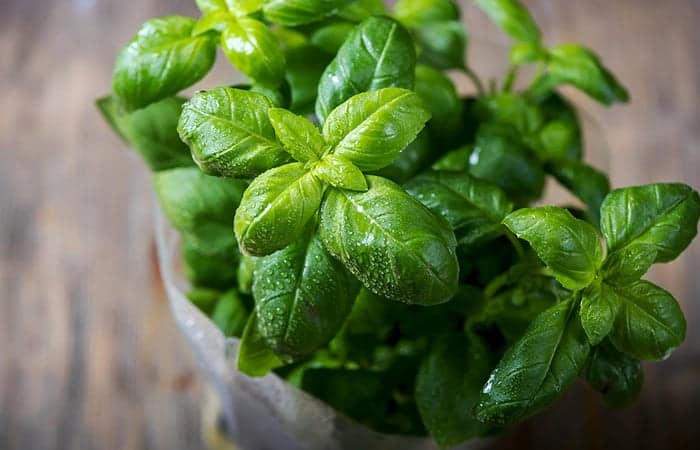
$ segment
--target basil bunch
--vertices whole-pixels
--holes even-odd
[[[455,2],[447,0],[399,0],[389,12],[379,0],[197,0],[202,18],[166,17],[148,21],[118,57],[111,95],[97,101],[101,111],[117,133],[142,156],[154,173],[154,184],[164,213],[181,234],[184,271],[192,286],[189,298],[229,336],[241,337],[237,368],[254,377],[273,371],[359,421],[383,432],[430,435],[443,447],[498,431],[549,406],[579,377],[584,378],[615,407],[633,401],[642,386],[641,360],[665,359],[685,339],[685,317],[671,294],[642,278],[652,264],[673,261],[694,239],[700,214],[700,196],[687,185],[665,183],[611,190],[606,175],[583,161],[583,133],[576,110],[555,88],[570,84],[605,105],[628,100],[627,91],[590,50],[572,43],[545,48],[537,24],[518,0],[474,1],[513,40],[509,69],[501,83],[491,82],[489,91],[466,61],[467,37]],[[189,99],[175,96],[204,76],[212,66],[218,46],[249,83],[200,91]],[[531,207],[550,176],[578,198],[578,207]],[[461,98],[445,69],[461,71],[474,82],[478,95]],[[526,90],[513,91],[521,65],[535,64],[535,74]]]

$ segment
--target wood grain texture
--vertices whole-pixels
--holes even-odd
[[[157,15],[195,13],[191,0],[4,0],[0,1],[0,293],[0,449],[201,449],[197,400],[200,387],[191,356],[172,323],[154,262],[150,183],[146,168],[106,129],[93,106],[93,100],[108,90],[115,54],[144,20]],[[700,38],[700,3],[693,0],[527,0],[549,43],[576,41],[594,47],[631,90],[632,104],[606,110],[573,93],[584,109],[597,118],[609,144],[609,165],[614,186],[678,180],[700,188]],[[700,384],[700,243],[696,242],[678,261],[655,268],[651,277],[679,297],[688,319],[688,340],[667,362],[646,366],[646,382],[640,401],[624,411],[609,411],[585,385],[578,385],[549,411],[528,421],[493,444],[496,449],[691,449],[700,442]],[[473,6],[464,7],[471,34],[486,42],[506,42]],[[491,71],[489,46],[475,47],[469,56],[475,67]],[[224,62],[203,84],[226,80],[231,75]]]

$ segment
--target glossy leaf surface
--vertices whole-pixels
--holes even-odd
[[[266,25],[255,19],[243,17],[231,22],[223,31],[221,37],[221,45],[225,54],[234,66],[257,83],[270,86],[277,86],[283,80],[285,65],[285,56],[281,47],[275,36]]]
[[[307,119],[282,108],[270,108],[268,112],[271,124],[275,130],[277,138],[281,141],[286,151],[292,155],[297,161],[302,162],[314,161],[319,159],[325,150],[326,145],[318,128],[311,122]]]

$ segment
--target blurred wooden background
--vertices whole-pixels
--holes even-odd
[[[195,14],[192,0],[0,0],[0,449],[200,449],[197,393],[200,387],[191,356],[172,323],[155,264],[150,186],[147,170],[101,122],[92,100],[108,91],[113,58],[144,20],[160,14]],[[579,41],[596,49],[632,92],[632,104],[605,110],[582,99],[582,106],[598,119],[609,143],[611,176],[614,186],[676,180],[700,187],[700,64],[700,3],[696,0],[527,0],[549,43]],[[640,401],[625,411],[610,411],[581,383],[550,411],[529,421],[494,443],[493,448],[524,449],[700,449],[700,298],[700,242],[696,242],[682,258],[671,264],[655,268],[651,277],[679,297],[688,319],[688,341],[667,361],[646,367],[646,383]],[[506,42],[471,5],[464,9],[471,33],[489,41]],[[482,48],[470,56],[474,67],[482,67],[491,52]],[[209,80],[226,78],[228,70],[224,62]]]

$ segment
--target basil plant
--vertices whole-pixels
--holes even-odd
[[[582,127],[576,110],[557,88],[571,85],[604,105],[628,101],[627,91],[591,50],[576,44],[545,45],[534,19],[518,0],[475,0],[476,5],[513,40],[504,79],[483,83],[467,61],[468,38],[455,2],[447,0],[398,0],[390,10],[379,0],[196,0],[202,17],[165,16],[146,22],[117,58],[110,94],[97,102],[110,126],[148,163],[163,212],[181,234],[184,271],[192,286],[188,297],[228,335],[241,338],[237,369],[253,377],[274,372],[363,424],[383,432],[431,436],[443,448],[497,432],[548,407],[579,378],[586,380],[614,407],[634,401],[642,385],[641,361],[666,359],[684,340],[686,324],[680,306],[668,291],[642,278],[653,264],[673,261],[694,239],[700,214],[699,193],[680,183],[662,183],[611,190],[605,174],[584,162]],[[245,84],[213,87],[182,98],[181,91],[203,78],[213,65],[218,49],[248,80]],[[572,193],[576,207],[532,207],[551,177]],[[460,96],[447,70],[471,78],[476,95]],[[516,91],[517,74],[527,65],[535,66],[534,76]]]

